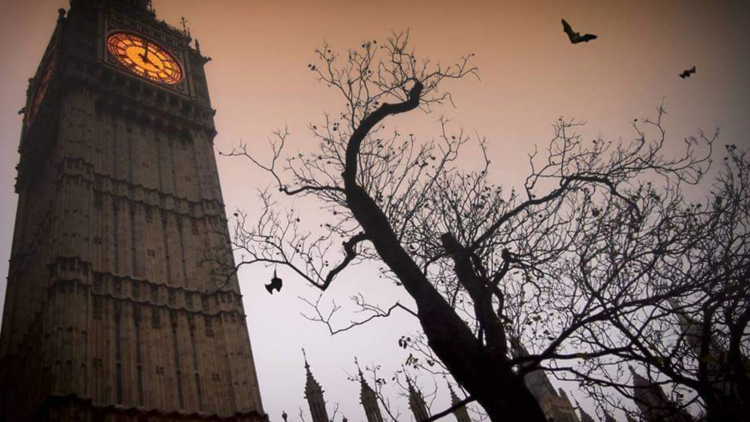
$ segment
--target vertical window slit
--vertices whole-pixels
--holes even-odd
[[[190,334],[192,350],[193,369],[195,378],[198,401],[199,410],[203,412],[203,403],[202,392],[200,382],[200,378],[198,362],[198,356],[196,344],[195,331],[195,327],[193,324],[190,328]]]
[[[163,191],[162,170],[162,164],[161,143],[159,138],[157,136],[156,140],[157,160],[156,166],[158,182],[158,188],[161,193]]]
[[[177,328],[178,330],[176,315],[173,314],[172,321],[172,332],[174,359],[174,365],[176,370],[177,388],[179,406],[180,410],[184,408],[184,403],[181,368],[180,364],[179,347],[177,333]]]
[[[123,398],[122,375],[122,365],[119,361],[116,365],[116,404],[123,404]]]
[[[144,406],[144,401],[143,380],[142,369],[143,359],[141,339],[141,311],[139,307],[134,310],[135,339],[136,347],[136,376],[138,399],[138,405]]]
[[[182,224],[178,223],[178,229],[180,245],[183,275],[183,286],[188,289],[188,278],[187,274],[186,255],[183,235]]]
[[[123,400],[122,370],[121,324],[121,304],[117,301],[115,304],[114,317],[115,321],[115,348],[116,374],[116,404],[122,404]]]
[[[178,370],[176,374],[177,383],[178,395],[179,407],[180,409],[184,409],[184,405],[183,388],[182,381],[181,372]]]
[[[113,203],[113,236],[114,258],[114,271],[116,274],[119,273],[119,207],[116,199]]]
[[[138,399],[138,405],[140,406],[144,406],[144,398],[143,383],[142,366],[138,364],[137,369],[137,377]]]
[[[117,177],[117,166],[118,153],[117,142],[117,136],[116,132],[115,132],[112,137],[113,146],[112,167],[112,174],[116,179]],[[117,128],[114,124],[113,126],[115,130]]]
[[[131,205],[130,214],[130,233],[131,253],[131,257],[132,273],[133,277],[137,277],[138,273],[137,272],[136,244],[136,234],[135,209],[133,205]]]
[[[166,273],[167,279],[166,281],[168,285],[171,285],[171,269],[169,249],[167,229],[167,220],[165,216],[162,220],[162,234],[163,246],[165,253],[165,257]]]
[[[170,159],[171,163],[172,183],[173,195],[177,195],[176,171],[173,141],[170,137],[169,141]]]
[[[133,141],[130,128],[129,127],[127,131],[128,135],[127,137],[128,145],[127,157],[128,161],[128,182],[133,184]]]
[[[204,409],[200,379],[200,375],[196,372],[195,375],[195,379],[197,391],[198,401],[199,411],[203,411]]]

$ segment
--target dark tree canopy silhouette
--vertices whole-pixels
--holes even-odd
[[[651,220],[642,234],[626,230],[604,210],[601,222],[589,235],[585,247],[577,248],[575,264],[560,272],[561,277],[588,290],[598,303],[618,310],[600,327],[590,327],[577,338],[577,348],[611,350],[617,353],[584,360],[575,371],[568,371],[575,379],[584,381],[583,385],[592,395],[614,407],[623,407],[604,387],[613,387],[624,396],[637,399],[638,391],[633,389],[627,366],[638,365],[652,385],[673,387],[674,401],[686,406],[696,402],[703,407],[709,421],[746,421],[750,415],[750,347],[748,340],[750,311],[750,158],[730,144],[710,193],[694,202],[686,201],[679,187],[673,186],[652,194],[652,214],[659,217]],[[642,300],[627,304],[620,292],[625,286],[629,295],[643,296]]]
[[[675,314],[703,312],[704,320],[716,325],[718,314],[734,334],[725,338],[727,357],[737,375],[746,352],[747,301],[738,297],[747,291],[745,257],[730,260],[719,258],[736,250],[730,240],[747,235],[740,217],[717,212],[730,204],[728,199],[699,208],[684,200],[683,186],[700,184],[708,170],[715,136],[699,133],[667,149],[660,107],[657,118],[634,121],[635,138],[631,141],[583,140],[580,121],[559,119],[547,147],[530,155],[530,173],[521,189],[508,191],[490,181],[491,166],[484,138],[472,139],[462,131],[452,134],[447,119],[440,119],[439,134],[433,141],[419,141],[416,136],[387,129],[387,123],[404,113],[428,112],[452,100],[444,83],[476,75],[471,54],[448,66],[419,58],[408,42],[408,33],[399,33],[380,44],[372,40],[340,55],[325,44],[309,67],[319,80],[342,95],[347,105],[341,113],[309,128],[319,144],[313,153],[284,155],[288,132],[280,131],[271,142],[271,161],[260,160],[244,143],[225,155],[246,157],[270,175],[281,195],[311,197],[331,217],[306,229],[295,210],[282,211],[269,192],[262,192],[263,212],[259,219],[250,221],[245,213],[238,213],[233,242],[241,259],[236,268],[255,263],[284,267],[324,292],[348,267],[369,261],[381,264],[383,278],[402,286],[417,306],[413,311],[399,303],[385,309],[369,304],[359,295],[355,301],[371,317],[352,323],[352,327],[402,308],[418,318],[431,364],[446,371],[483,407],[492,421],[546,421],[544,414],[522,378],[531,371],[542,368],[564,378],[579,380],[591,394],[601,395],[607,386],[632,396],[624,366],[630,361],[643,371],[658,371],[655,382],[688,387],[699,393],[701,403],[712,409],[699,387],[708,384],[699,367],[695,378],[672,365],[670,346],[683,350],[686,336],[675,330]],[[479,167],[465,172],[456,165],[460,149],[472,141],[486,154]],[[718,184],[727,187],[734,176],[747,180],[747,161],[738,154]],[[511,343],[523,344],[529,353],[511,354]],[[324,321],[335,334],[328,316],[319,312],[313,319]],[[660,328],[678,337],[654,337]],[[715,264],[700,260],[708,252]],[[727,276],[718,281],[719,265]],[[654,347],[666,348],[656,355]]]

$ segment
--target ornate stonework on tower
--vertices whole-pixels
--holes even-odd
[[[326,408],[326,403],[324,397],[324,391],[312,374],[310,370],[310,366],[305,357],[306,380],[305,389],[305,398],[308,402],[312,420],[312,422],[330,422],[328,416]]]
[[[472,422],[467,409],[465,405],[457,408],[452,412],[456,418],[457,422]],[[451,405],[456,406],[461,401],[454,391],[450,383],[448,384],[451,400]]]
[[[408,387],[408,396],[409,408],[411,409],[415,422],[420,422],[429,418],[430,414],[428,410],[423,396],[416,386],[414,386],[407,375],[406,379]]]
[[[71,12],[60,11],[56,28],[29,89],[21,141],[16,190],[19,196],[0,341],[0,420],[15,421],[45,420],[98,422],[131,421],[258,421],[265,420],[237,278],[215,279],[216,269],[205,257],[233,265],[213,146],[216,133],[203,65],[209,60],[191,46],[189,34],[157,20],[148,0],[71,0]]]
[[[731,402],[738,403],[744,401],[740,396],[741,389],[733,388],[730,374],[734,372],[727,349],[713,337],[713,331],[709,332],[709,337],[704,337],[704,324],[699,313],[694,312],[690,315],[688,308],[671,297],[668,301],[678,323],[680,337],[679,341],[686,346],[690,357],[705,364],[705,371],[706,381],[710,384],[714,398],[718,404],[724,402],[728,406],[735,406]],[[745,377],[750,376],[750,360],[742,358],[745,370]],[[706,348],[704,355],[704,340]]]
[[[576,402],[580,415],[580,422],[596,422],[594,418],[589,414],[577,403]]]
[[[363,374],[360,369],[359,373],[359,377],[361,388],[360,397],[360,401],[364,409],[367,420],[367,422],[383,422],[383,419],[379,405],[377,396],[375,392],[366,381]]]
[[[634,391],[634,401],[640,411],[642,419],[647,422],[692,422],[693,418],[685,411],[677,408],[666,395],[661,387],[651,382],[636,372],[633,367],[629,367],[632,376]]]

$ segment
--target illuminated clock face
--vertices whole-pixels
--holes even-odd
[[[161,46],[134,34],[121,32],[112,34],[108,37],[107,44],[109,52],[125,67],[143,77],[164,84],[172,85],[181,81],[183,77],[182,69],[176,59]]]
[[[31,124],[38,112],[40,106],[47,92],[48,87],[54,73],[56,61],[52,59],[45,69],[37,85],[28,113],[27,124]]]

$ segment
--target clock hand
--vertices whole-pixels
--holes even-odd
[[[145,44],[144,49],[144,54],[141,56],[144,61],[144,63],[151,64],[151,62],[148,58],[149,46],[148,40],[144,40]]]

